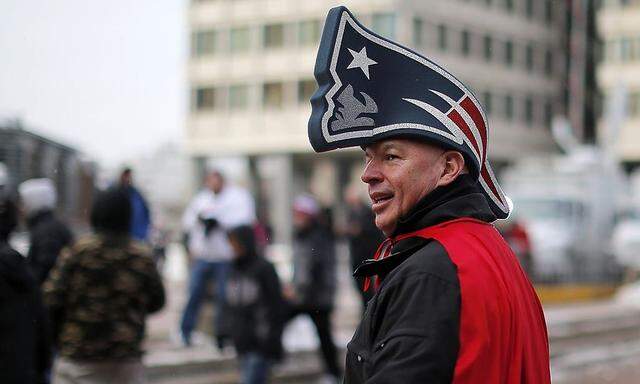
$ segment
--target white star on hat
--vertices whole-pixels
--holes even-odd
[[[358,52],[357,52],[349,48],[348,49],[353,57],[353,59],[346,69],[360,68],[368,79],[370,79],[369,70],[369,66],[373,65],[378,63],[367,56],[366,47],[364,47]]]

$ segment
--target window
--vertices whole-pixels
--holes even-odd
[[[491,92],[487,91],[484,91],[482,97],[483,101],[482,103],[485,111],[487,115],[491,115],[492,113],[492,96]]]
[[[524,112],[524,119],[526,124],[530,126],[533,122],[533,114],[534,116],[533,109],[533,101],[531,96],[527,96],[525,99]]]
[[[463,30],[461,34],[461,51],[464,56],[468,56],[470,52],[470,32],[466,30]]]
[[[553,109],[552,105],[550,101],[546,101],[544,105],[544,122],[545,126],[547,129],[551,129],[552,122],[553,118]]]
[[[533,0],[526,0],[525,3],[525,14],[528,19],[532,19],[534,15],[534,4]]]
[[[310,46],[315,45],[319,43],[320,37],[320,22],[317,20],[311,20],[307,21],[303,21],[298,24],[298,41],[299,45],[304,46]]]
[[[199,111],[202,110],[213,110],[216,106],[216,98],[215,96],[216,92],[215,88],[211,87],[207,87],[203,88],[197,88],[194,92],[194,99],[195,109]]]
[[[192,38],[192,56],[202,56],[212,54],[216,51],[216,31],[212,30],[208,30],[206,31],[197,31],[193,33]]]
[[[554,65],[553,60],[553,53],[551,49],[547,49],[545,52],[544,64],[544,68],[545,74],[550,78],[553,74]]]
[[[621,49],[620,54],[620,59],[624,62],[629,61],[631,60],[633,56],[632,47],[632,42],[630,38],[621,38],[620,49]]]
[[[505,64],[508,66],[512,66],[514,60],[513,43],[512,41],[508,40],[505,42],[504,49],[504,55]]]
[[[551,24],[553,21],[553,7],[552,0],[545,0],[544,3],[544,19],[547,24]]]
[[[514,8],[514,0],[504,0],[504,4],[505,8],[508,12],[513,12]]]
[[[283,104],[284,96],[284,85],[280,82],[273,83],[265,83],[263,86],[263,106],[269,108],[281,108]]]
[[[310,79],[308,80],[304,80],[298,81],[297,88],[297,94],[298,102],[302,104],[303,103],[308,103],[312,95],[313,95],[317,88],[315,80]]]
[[[492,59],[493,49],[493,42],[491,36],[487,35],[485,35],[483,41],[484,52],[484,56],[485,60],[489,61]]]
[[[234,110],[246,109],[248,106],[248,85],[233,85],[229,87],[229,109]]]
[[[379,34],[386,37],[393,39],[395,36],[395,18],[393,14],[374,14],[372,18],[372,29]]]
[[[533,71],[534,63],[534,49],[532,44],[528,44],[525,48],[525,66],[526,70],[530,72]]]
[[[229,40],[229,48],[231,52],[245,52],[249,50],[250,46],[250,31],[248,27],[238,27],[230,29]]]
[[[508,120],[512,120],[514,115],[514,108],[513,97],[509,94],[507,94],[504,99],[504,110],[505,118]]]
[[[273,24],[264,26],[263,31],[263,46],[266,48],[279,48],[284,46],[284,25],[281,23],[277,24]]]
[[[443,51],[447,49],[447,28],[444,24],[440,24],[439,26],[438,24],[438,30],[437,34],[438,38],[438,45],[439,49]]]
[[[422,19],[418,18],[414,18],[413,21],[413,37],[414,45],[417,46],[422,46],[423,42],[423,23]]]

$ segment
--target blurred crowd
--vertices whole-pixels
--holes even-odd
[[[96,193],[90,213],[91,232],[77,236],[56,213],[56,189],[50,179],[31,179],[20,184],[16,193],[0,190],[0,363],[0,383],[145,383],[145,370],[142,361],[146,316],[162,309],[166,301],[162,273],[170,234],[153,227],[148,201],[134,184],[132,170],[126,168],[109,188]],[[182,216],[182,240],[190,269],[185,306],[178,326],[180,347],[192,348],[203,304],[213,304],[214,314],[210,327],[211,343],[222,351],[232,346],[238,358],[241,383],[254,384],[269,382],[271,368],[284,358],[282,335],[288,323],[298,316],[306,316],[316,328],[325,370],[324,383],[338,383],[342,376],[341,358],[334,342],[332,318],[337,282],[336,242],[340,239],[348,240],[352,266],[372,256],[383,237],[374,225],[372,213],[358,190],[347,190],[344,203],[346,222],[340,226],[334,225],[332,210],[321,205],[316,197],[309,193],[296,196],[292,203],[293,236],[291,265],[293,273],[289,280],[283,281],[265,255],[270,239],[268,226],[257,219],[254,198],[249,191],[231,182],[218,170],[208,170],[204,178],[201,190],[191,199]],[[11,240],[20,225],[28,234],[28,249],[23,256]],[[353,281],[361,295],[363,312],[370,297],[362,291],[363,281]]]

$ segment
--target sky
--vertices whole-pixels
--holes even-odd
[[[167,141],[182,141],[187,105],[186,63],[187,57],[187,0],[114,0],[104,1],[70,0],[0,0],[0,120],[19,118],[27,129],[73,146],[104,165],[115,165],[149,152]]]

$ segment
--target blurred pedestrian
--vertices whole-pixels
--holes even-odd
[[[375,291],[364,316],[347,347],[345,383],[442,383],[473,384],[477,383],[550,384],[548,339],[543,310],[534,289],[512,251],[492,223],[509,216],[510,208],[487,159],[489,138],[486,114],[470,89],[443,68],[415,52],[368,30],[344,6],[329,10],[314,71],[321,90],[313,96],[308,132],[313,147],[319,151],[355,146],[363,149],[366,165],[360,179],[367,184],[376,225],[387,237],[374,258],[362,264],[355,274],[365,277]],[[363,47],[357,54],[352,47]]]
[[[56,262],[61,251],[65,247],[70,246],[73,242],[73,235],[67,225],[58,218],[54,211],[57,203],[57,193],[52,180],[45,178],[27,180],[20,184],[18,189],[23,209],[25,213],[30,244],[27,259],[37,281],[40,285],[45,281]]]
[[[140,191],[135,186],[133,180],[133,173],[132,169],[127,167],[121,172],[119,180],[119,186],[125,190],[129,197],[131,206],[131,210],[130,233],[132,238],[139,241],[147,242],[150,234],[151,222],[151,217],[149,208],[146,200]]]
[[[98,194],[91,211],[91,223],[94,233],[64,252],[44,286],[44,297],[53,325],[53,338],[58,353],[53,370],[53,384],[114,383],[142,383],[145,379],[144,368],[141,360],[146,318],[148,314],[158,311],[163,307],[165,300],[164,288],[148,249],[131,240],[129,231],[131,204],[127,193],[119,188],[113,188]]]
[[[283,301],[280,283],[274,267],[259,253],[253,227],[244,225],[230,230],[228,234],[234,255],[231,271],[227,280],[226,295],[226,306],[223,323],[227,325],[231,339],[239,356],[242,384],[263,384],[268,382],[271,365],[282,357],[282,345],[281,340],[283,321]]]
[[[191,345],[191,336],[196,325],[201,305],[211,281],[216,281],[216,305],[214,317],[214,330],[218,346],[222,349],[226,335],[222,333],[221,316],[224,306],[225,284],[232,256],[232,249],[227,236],[227,230],[242,225],[252,225],[256,218],[253,197],[246,189],[227,183],[221,172],[212,169],[205,177],[204,183],[205,188],[196,195],[188,206],[183,216],[183,225],[186,235],[187,252],[191,260],[191,271],[189,283],[189,298],[185,307],[180,325],[183,345]]]
[[[8,244],[9,237],[17,224],[17,210],[15,204],[9,199],[0,197],[0,383],[7,384],[38,384],[46,382],[46,373],[50,365],[51,352],[49,335],[39,287],[29,268],[25,259]]]
[[[303,314],[310,317],[314,324],[321,344],[321,350],[326,370],[331,380],[338,382],[341,377],[341,370],[338,364],[338,357],[332,334],[331,314],[334,306],[334,299],[337,281],[336,276],[336,267],[335,246],[332,234],[318,220],[321,211],[319,205],[314,197],[310,195],[301,195],[295,198],[293,206],[293,217],[295,232],[293,244],[293,285],[285,289],[285,296],[291,304],[287,318],[292,319],[298,315]]]
[[[351,265],[353,272],[365,260],[373,258],[377,249],[384,239],[382,232],[375,225],[375,217],[369,205],[364,202],[358,189],[353,186],[346,190],[345,201],[347,204],[347,224],[345,229],[345,233],[348,239]],[[355,277],[356,288],[361,297],[363,308],[363,313],[369,300],[372,298],[373,294],[372,290],[363,290],[365,278],[361,277]]]

